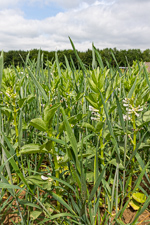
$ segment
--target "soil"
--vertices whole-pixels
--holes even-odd
[[[136,213],[136,211],[135,211],[131,208],[127,209],[126,209],[123,214],[123,218],[122,219],[125,224],[131,224],[133,221],[135,217]],[[150,211],[149,213],[146,209],[145,212],[142,214],[140,216],[138,220],[138,225],[150,225]]]
[[[7,212],[6,211],[0,212],[0,224],[3,225],[13,225],[12,221],[14,221],[15,224],[18,224],[20,222],[20,218],[17,213],[17,211],[16,204],[14,200],[13,207],[13,211],[12,208],[9,208]],[[130,207],[124,211],[122,218],[122,222],[123,220],[124,224],[130,224],[132,225],[132,223],[135,217],[137,211],[134,210]],[[138,223],[135,224],[140,225],[150,225],[150,204],[147,209],[142,213],[138,219]],[[146,187],[142,182],[141,184],[142,188],[146,190],[147,194],[150,195],[150,191],[149,186]],[[19,197],[20,199],[24,199],[25,195],[25,191],[22,191]],[[7,196],[7,194],[3,200],[3,203],[6,200]],[[147,181],[148,180],[144,177],[145,182],[148,184]],[[35,223],[34,223],[35,225],[37,224]],[[43,194],[45,193],[40,193]],[[55,202],[54,204],[56,204]],[[16,211],[14,211],[15,209]],[[44,218],[44,215],[43,216]]]
[[[20,220],[20,218],[16,212],[16,214],[12,214],[10,211],[5,217],[5,220],[2,216],[2,221],[1,219],[0,224],[7,225],[13,225],[12,221],[16,223],[14,224],[18,224],[18,223]],[[129,208],[125,210],[123,214],[122,221],[126,224],[132,224],[133,221],[135,217],[136,213],[137,212],[132,209],[133,208]],[[139,217],[137,225],[150,225],[150,212],[146,210],[145,211],[145,212]]]

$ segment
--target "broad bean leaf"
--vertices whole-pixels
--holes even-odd
[[[30,123],[30,125],[41,131],[46,131],[47,130],[46,123],[40,118],[34,118],[36,119],[32,119]]]

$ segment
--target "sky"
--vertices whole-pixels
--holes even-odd
[[[11,50],[23,50],[40,49],[50,51],[54,51],[68,49],[72,49],[69,39],[70,36],[77,50],[82,51],[86,51],[92,48],[92,43],[94,43],[95,47],[99,49],[109,48],[126,49],[139,49],[144,50],[150,48],[150,0],[0,0],[0,50],[8,51]]]

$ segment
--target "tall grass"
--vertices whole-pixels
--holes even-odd
[[[150,147],[149,130],[150,115],[149,94],[149,75],[143,63],[134,62],[133,66],[126,71],[121,71],[116,60],[116,68],[104,67],[101,57],[93,45],[93,56],[92,69],[87,69],[80,59],[73,43],[70,39],[73,48],[79,63],[79,69],[75,68],[72,58],[70,64],[65,56],[66,65],[61,65],[57,53],[54,63],[48,61],[43,66],[43,55],[39,53],[36,61],[31,62],[28,55],[23,67],[3,69],[3,53],[0,58],[0,82],[1,92],[0,115],[1,119],[0,130],[1,145],[0,150],[1,157],[0,176],[0,199],[1,223],[4,223],[6,215],[10,213],[17,213],[19,218],[18,224],[99,224],[124,224],[122,216],[126,208],[129,206],[138,211],[132,224],[136,224],[140,215],[148,207],[150,200],[149,194],[150,180],[149,151]]]

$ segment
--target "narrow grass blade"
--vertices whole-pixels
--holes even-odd
[[[40,69],[40,63],[41,53],[39,49],[38,53],[37,62],[36,70],[36,74],[39,75]]]
[[[111,53],[114,60],[119,70],[120,70],[119,67],[118,63],[114,54],[112,50],[111,49]]]
[[[2,80],[3,72],[3,51],[1,52],[0,61],[0,91],[1,89]]]
[[[101,68],[104,69],[104,65],[101,57],[97,49],[93,46],[94,48],[95,54],[96,52],[97,60]]]
[[[61,183],[68,187],[76,194],[76,192],[74,188],[68,183],[65,181],[52,176],[49,177],[54,180],[59,181],[59,183]]]
[[[71,72],[71,70],[67,57],[64,55],[66,66],[69,72]]]
[[[76,215],[76,214],[68,204],[58,195],[53,192],[50,192],[51,196],[56,200],[59,202],[67,209],[74,215]]]
[[[136,215],[133,222],[132,221],[132,225],[134,225],[137,221],[140,215],[146,210],[150,203],[150,194],[149,196],[142,207],[140,209]]]
[[[38,135],[46,139],[48,139],[57,143],[65,146],[66,144],[66,142],[60,139],[55,138],[41,135]]]
[[[29,70],[29,68],[26,64],[26,67],[31,78],[33,82],[37,88],[40,92],[46,102],[48,102],[49,99],[48,98],[45,92],[45,91],[41,85],[38,81],[35,76],[32,72],[30,68]]]
[[[105,166],[99,176],[95,184],[92,189],[91,194],[90,194],[88,202],[90,202],[93,198],[102,180],[104,176],[104,171],[105,173],[106,166]]]
[[[133,151],[131,156],[130,159],[129,159],[127,164],[126,167],[127,168],[132,159],[136,154],[138,150],[138,149],[140,146],[144,138],[147,133],[147,131],[142,137],[138,143],[135,150]]]
[[[58,57],[57,51],[56,53],[55,51],[55,55],[57,67],[58,71],[59,77],[61,77],[61,71],[59,62]]]
[[[22,110],[20,110],[19,120],[18,129],[18,143],[19,147],[21,147],[22,135]]]
[[[72,130],[66,116],[65,112],[63,108],[61,108],[61,109],[63,116],[64,122],[68,136],[70,142],[74,153],[75,154],[76,164],[78,170],[81,174],[80,164],[79,163],[78,156],[78,152],[76,139]]]
[[[116,99],[118,111],[120,122],[124,132],[125,134],[125,123],[124,122],[122,110],[120,105],[119,100],[116,94]]]
[[[25,179],[18,166],[15,161],[12,157],[12,156],[8,150],[3,146],[1,147],[3,147],[7,157],[8,158],[11,165],[15,171],[18,176],[19,176],[22,181],[28,188],[31,192],[32,194],[33,192],[31,188],[30,188]],[[4,133],[1,134],[5,137]],[[7,141],[9,142],[8,139]]]
[[[97,68],[97,64],[95,56],[95,48],[93,44],[92,45],[92,68],[95,69]]]
[[[128,94],[128,98],[131,98],[133,94],[136,84],[137,78],[136,78]]]
[[[149,161],[146,166],[145,166],[140,174],[137,179],[136,182],[135,186],[132,192],[133,193],[136,191],[140,184],[145,173],[147,168],[148,168],[149,164]]]
[[[20,187],[16,185],[6,184],[8,183],[2,183],[0,180],[0,188],[9,189],[16,189],[25,190]]]
[[[114,145],[115,149],[116,147],[117,157],[118,155],[117,159],[117,163],[120,163],[120,154],[117,142],[114,134],[113,129],[111,125],[111,124],[108,113],[104,99],[102,94],[100,90],[100,94],[104,108],[105,113],[106,115],[106,119],[110,133],[112,137],[112,141]]]
[[[149,87],[150,89],[150,82],[148,77],[148,73],[146,68],[145,65],[143,65],[145,77],[146,77],[146,80]]]
[[[78,60],[83,71],[86,72],[86,69],[78,54],[72,41],[70,37],[69,37],[71,44],[73,48],[75,54]]]
[[[64,220],[63,218],[64,223],[68,224],[66,225],[71,225],[75,223],[75,224],[79,224],[78,220],[79,220],[78,216],[75,216],[70,213],[58,213],[58,214],[51,216],[50,219],[48,218],[43,219],[43,220],[36,224],[42,225],[40,224],[44,224],[45,225],[47,221],[48,223],[50,220],[54,222],[53,223],[57,224],[58,225],[60,225],[60,223],[58,224],[56,221],[57,217],[58,219],[62,217],[66,218],[65,217],[69,218],[69,221],[66,222],[65,223],[65,219]],[[76,218],[77,221],[71,219],[72,218]],[[69,223],[70,220],[70,222],[74,222],[73,223]]]
[[[143,169],[145,165],[140,155],[139,154],[138,152],[135,156],[138,162],[142,169]],[[145,175],[147,179],[147,180],[150,184],[150,179],[147,174],[146,172]]]
[[[60,213],[51,217],[51,220],[53,220],[57,218],[63,217],[67,217],[76,218],[78,216],[75,216],[69,213]]]
[[[99,171],[98,166],[98,151],[96,147],[96,152],[94,162],[94,185],[96,183],[98,176]]]

